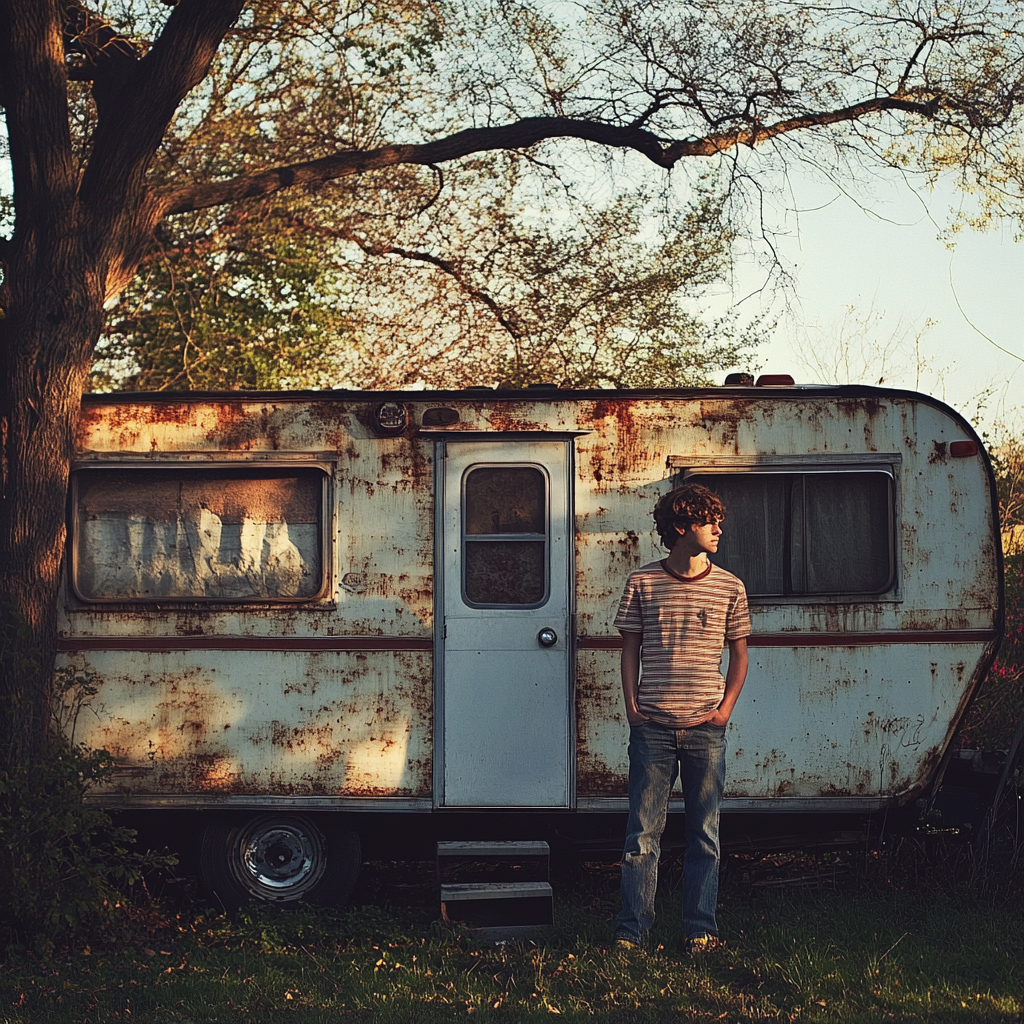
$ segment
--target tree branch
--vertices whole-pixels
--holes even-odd
[[[224,36],[239,15],[245,0],[182,0],[171,13],[161,33],[146,56],[135,63],[133,73],[121,74],[116,94],[107,98],[106,109],[100,111],[92,157],[82,181],[81,194],[86,201],[102,194],[116,201],[134,184],[140,184],[178,106],[187,94],[203,80]]]
[[[299,215],[290,217],[290,223],[308,233],[352,243],[368,255],[378,257],[394,255],[406,260],[432,265],[456,282],[461,290],[473,300],[487,307],[509,335],[518,342],[522,340],[522,332],[505,313],[500,305],[489,292],[472,284],[460,270],[457,262],[420,250],[414,250],[392,245],[380,246],[369,243],[353,231],[328,227],[322,224],[312,225]]]
[[[472,299],[487,307],[504,330],[517,342],[523,341],[523,333],[504,312],[496,300],[486,291],[475,286],[465,279],[454,262],[423,251],[411,250],[396,246],[382,247],[370,246],[353,236],[350,240],[368,254],[376,256],[396,255],[404,259],[432,265],[453,279],[464,292]]]
[[[189,212],[240,200],[263,197],[296,185],[316,184],[377,169],[404,164],[426,165],[441,163],[484,151],[524,149],[549,138],[574,138],[612,147],[632,149],[663,168],[671,168],[681,157],[710,156],[744,145],[751,147],[786,133],[851,121],[887,111],[900,111],[932,120],[938,112],[939,100],[923,102],[884,95],[833,111],[813,112],[765,126],[755,125],[667,143],[643,129],[563,117],[538,117],[523,119],[504,126],[468,129],[429,143],[387,146],[365,151],[344,151],[318,159],[246,174],[225,181],[162,190],[156,195],[157,203],[166,215]]]
[[[107,20],[96,14],[78,0],[61,0],[65,53],[79,55],[83,60],[67,65],[68,80],[101,82],[105,79],[117,76],[118,71],[133,67],[141,54],[138,45],[118,33]]]
[[[666,166],[672,166],[681,156],[700,155],[708,156],[739,146],[754,146],[790,132],[823,127],[838,123],[859,120],[867,116],[892,111],[914,114],[930,120],[936,117],[939,107],[939,97],[923,102],[890,96],[881,96],[832,111],[812,112],[765,126],[757,125],[734,132],[717,133],[697,142],[697,146],[702,147],[699,153],[692,152],[694,143],[689,140],[670,144],[665,151]]]

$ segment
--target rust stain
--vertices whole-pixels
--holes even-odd
[[[189,422],[196,408],[190,403],[184,402],[164,403],[155,403],[95,405],[89,404],[83,406],[78,432],[79,443],[84,447],[86,438],[94,432],[103,438],[105,448],[116,451],[133,451],[140,446],[147,427],[184,424]],[[155,435],[149,439],[149,449],[156,450],[158,443]]]
[[[308,419],[311,424],[328,427],[335,426],[346,427],[350,424],[354,409],[358,407],[358,403],[343,401],[322,401],[312,400],[305,404]]]
[[[595,433],[584,449],[589,457],[587,466],[580,469],[596,482],[600,491],[613,485],[620,489],[625,488],[654,461],[663,466],[665,455],[661,441],[665,428],[655,415],[640,417],[635,403],[627,399],[607,398],[594,402],[588,417],[585,408],[581,409],[581,424],[589,422]]]
[[[739,452],[739,434],[741,426],[754,422],[756,417],[754,402],[733,399],[726,401],[700,401],[700,424],[707,432],[708,442],[713,446],[713,450]]]
[[[667,455],[787,454],[798,439],[801,451],[903,451],[901,560],[906,572],[900,601],[755,608],[763,622],[779,620],[775,632],[813,628],[830,632],[972,628],[995,617],[996,548],[975,525],[972,582],[958,582],[969,561],[966,546],[931,574],[948,553],[936,545],[935,507],[967,513],[979,498],[969,480],[958,489],[922,464],[948,458],[942,423],[929,409],[889,417],[883,401],[766,396],[725,402],[710,391],[700,399],[609,398],[548,401],[540,394],[513,401],[459,403],[459,430],[590,429],[577,443],[577,528],[577,610],[580,635],[606,635],[624,577],[650,547],[650,505],[671,478]],[[112,674],[101,683],[111,709],[92,733],[127,766],[115,785],[125,794],[211,792],[269,795],[329,794],[376,797],[431,793],[434,668],[429,654],[311,654],[202,672],[171,655],[155,656],[135,681]],[[67,609],[67,636],[135,634],[194,636],[206,634],[421,636],[429,633],[433,612],[433,441],[416,436],[378,437],[367,424],[376,402],[341,400],[274,402],[233,399],[151,403],[87,403],[77,435],[80,451],[189,451],[337,451],[338,607],[296,608]],[[759,797],[877,795],[921,786],[938,761],[940,748],[898,700],[852,714],[841,737],[838,707],[851,707],[849,691],[874,690],[841,648],[834,662],[807,663],[816,699],[800,707],[828,709],[811,745],[821,762],[801,766],[787,742],[789,728],[760,713],[729,762],[739,781],[729,791]],[[625,796],[627,789],[623,716],[615,651],[581,650],[575,696],[580,796]],[[931,689],[958,697],[958,715],[975,683],[969,663],[955,657],[931,665]],[[922,573],[934,591],[920,601],[913,590]],[[923,663],[914,682],[929,686],[929,664]]]
[[[383,449],[380,456],[380,477],[378,481],[380,486],[396,486],[396,481],[401,481],[403,487],[414,488],[432,480],[433,472],[433,462],[428,457],[423,445],[419,443],[404,443],[400,448],[390,447]]]
[[[977,562],[973,564],[968,580],[968,584],[961,603],[961,608],[980,609],[987,613],[986,622],[993,624],[998,606],[998,582],[994,567],[996,559],[984,551]]]
[[[156,699],[140,703],[137,720],[108,721],[94,732],[126,766],[108,790],[128,794],[210,792],[257,795],[355,794],[426,796],[433,780],[430,741],[432,726],[431,657],[425,652],[397,652],[393,657],[393,670],[381,679],[381,658],[372,659],[363,656],[305,655],[302,682],[288,674],[278,683],[264,681],[258,692],[226,689],[227,679],[214,686],[198,668],[175,676],[147,676],[140,685],[157,690]],[[319,686],[334,698],[309,707],[302,695],[311,696]],[[289,718],[262,716],[275,706],[290,712]],[[287,704],[280,704],[275,694],[290,695]],[[135,684],[123,679],[119,685],[131,690]],[[229,748],[223,741],[237,733]]]
[[[626,796],[628,791],[628,778],[625,768],[625,749],[628,738],[628,730],[621,704],[621,693],[618,681],[618,659],[614,652],[581,652],[577,669],[575,696],[577,731],[577,791],[580,796]],[[619,766],[608,764],[608,753],[617,751],[622,762]]]
[[[430,627],[433,621],[433,596],[432,577],[418,577],[422,581],[420,587],[408,585],[409,577],[404,573],[398,580],[399,584],[397,591],[397,596],[424,625]],[[400,585],[404,582],[405,586]]]
[[[536,400],[526,400],[498,402],[485,411],[481,406],[479,414],[487,420],[490,429],[502,431],[517,432],[548,429],[552,429],[553,426],[549,418],[540,419],[539,412],[544,400],[542,397]]]
[[[102,420],[104,424],[115,430],[125,426],[138,425],[179,424],[189,422],[196,404],[188,401],[176,402],[156,402],[148,403],[144,401],[137,403],[114,403],[107,405],[84,406],[83,411],[89,409],[95,412],[97,421]]]
[[[852,399],[844,398],[837,405],[840,415],[852,419],[862,412],[868,420],[875,420],[888,410],[886,404],[877,396],[870,395]]]
[[[589,797],[621,797],[628,796],[628,778],[620,772],[615,772],[596,759],[579,756],[577,763],[577,783],[579,795]]]
[[[640,538],[636,530],[616,531],[609,530],[603,533],[576,533],[576,589],[579,611],[580,633],[587,636],[596,618],[612,613],[617,605],[626,576],[641,565]]]
[[[229,757],[220,752],[205,754],[196,754],[181,763],[178,771],[173,773],[165,769],[161,774],[161,789],[172,792],[183,784],[201,793],[206,792],[239,793],[245,790],[243,782]]]

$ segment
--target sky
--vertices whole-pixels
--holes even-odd
[[[757,294],[744,299],[744,290],[755,291],[764,278],[752,263],[739,265],[732,296],[758,308],[772,308],[781,316],[770,341],[755,351],[763,372],[790,372],[798,383],[844,382],[841,374],[827,380],[820,364],[836,373],[836,356],[820,357],[818,367],[808,352],[847,351],[851,382],[900,386],[936,395],[987,429],[1024,427],[1024,243],[1014,241],[1012,224],[984,234],[968,229],[956,235],[952,249],[941,236],[960,197],[950,185],[923,196],[899,181],[878,182],[875,195],[854,201],[835,186],[797,176],[792,185],[793,209],[776,213],[788,232],[777,241],[780,254],[793,271],[795,286],[788,313],[777,300],[773,308]],[[883,360],[880,349],[887,345],[896,350]]]

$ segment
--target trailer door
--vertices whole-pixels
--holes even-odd
[[[569,807],[571,797],[571,702],[570,698],[572,541],[570,497],[571,442],[566,440],[499,440],[439,443],[438,579],[437,705],[435,777],[436,803],[446,807]]]

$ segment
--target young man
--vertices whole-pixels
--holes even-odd
[[[682,919],[687,952],[693,956],[719,945],[716,915],[719,863],[719,808],[724,788],[726,727],[745,680],[750,622],[745,590],[741,580],[709,561],[718,548],[725,511],[719,499],[705,487],[690,483],[665,494],[656,505],[653,518],[669,557],[642,567],[629,576],[615,622],[624,639],[620,674],[629,727],[629,815],[621,868],[621,911],[616,921],[615,943],[624,949],[644,942],[653,925],[660,841],[665,826],[670,793],[678,773],[684,794],[686,850],[683,865]],[[720,672],[724,645],[729,644],[729,664],[725,679]]]

